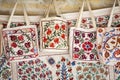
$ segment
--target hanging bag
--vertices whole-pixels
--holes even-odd
[[[69,42],[70,46],[69,52],[71,55],[72,59],[77,60],[92,61],[94,61],[98,59],[97,57],[96,44],[96,25],[94,17],[91,10],[90,5],[88,1],[89,0],[84,1],[86,0],[84,0],[82,6],[82,7],[79,13],[79,17],[77,21],[77,23],[75,27],[71,27],[70,30]],[[87,6],[89,10],[91,19],[92,19],[93,27],[94,28],[88,29],[81,28],[81,23],[83,10],[85,2],[87,3]]]
[[[101,62],[108,65],[113,65],[117,63],[120,59],[120,27],[113,27],[111,26],[112,22],[112,19],[115,7],[116,2],[116,0],[115,1],[115,2],[114,2],[112,10],[110,16],[107,27],[103,28],[101,27],[97,29],[97,46],[98,52],[100,59]]]
[[[7,27],[8,28],[3,29],[2,33],[3,41],[4,48],[5,52],[4,52],[6,57],[11,61],[12,60],[16,60],[28,58],[35,57],[38,55],[38,48],[39,50],[38,46],[37,35],[37,31],[36,26],[32,25],[29,25],[30,23],[28,19],[28,17],[26,11],[24,7],[24,6],[23,4],[24,12],[25,20],[27,25],[25,26],[19,26],[14,28],[10,28],[11,21],[13,16],[18,3],[16,2],[15,6],[14,7],[8,22]]]
[[[47,18],[41,19],[40,23],[41,37],[41,51],[46,53],[42,54],[45,55],[43,54],[48,55],[54,53],[52,54],[57,53],[61,52],[59,53],[64,53],[68,52],[67,36],[67,30],[68,32],[67,24],[67,20],[63,19],[65,18],[59,17],[47,17],[49,16],[49,12],[52,4],[54,4],[55,7],[56,8],[57,8],[55,5],[56,3],[55,2],[57,1],[53,0],[50,4],[46,17]],[[58,9],[56,9],[55,8],[57,15],[59,15],[58,13]],[[49,51],[49,54],[44,54],[47,53],[48,53]]]

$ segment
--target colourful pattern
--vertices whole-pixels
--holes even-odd
[[[120,59],[120,28],[119,27],[117,28],[98,28],[97,33],[97,38],[98,46],[97,44],[98,48],[98,52],[100,55],[101,57],[102,55],[103,61],[107,64],[111,64],[112,65],[117,63]]]
[[[99,62],[97,63],[92,63],[78,62],[76,67],[76,71],[77,75],[76,76],[76,80],[110,80],[109,77],[110,77],[109,74],[108,66],[100,64]]]
[[[62,57],[60,62],[59,60],[57,64],[56,65],[56,69],[57,67],[56,73],[57,79],[55,80],[74,80],[72,69],[72,67],[71,62],[67,59],[63,57]]]
[[[99,27],[106,27],[109,19],[109,16],[107,15],[101,15],[103,16],[99,16],[95,17],[96,23],[98,28]],[[82,22],[82,23],[81,27],[84,28],[88,28],[86,29],[92,28],[91,18],[83,18],[81,22]],[[120,20],[119,22],[120,18],[120,14],[115,14],[113,18],[113,21],[112,26],[115,27],[120,25]],[[76,19],[71,19],[73,20],[68,20],[68,23],[69,27],[75,26],[76,24]]]
[[[4,44],[5,54],[7,57],[8,58],[10,58],[10,60],[18,59],[22,59],[28,57],[28,56],[30,57],[34,57],[38,55],[38,51],[37,36],[36,28],[35,26],[33,27],[23,27],[19,29],[20,28],[15,29],[17,28],[7,29],[3,30],[2,34],[3,33]]]
[[[68,24],[64,21],[57,19],[59,20],[55,20],[51,19],[53,20],[42,20],[41,23],[41,27],[43,28],[42,31],[43,29],[42,33],[43,32],[42,38],[43,36],[43,41],[42,45],[44,49],[67,49],[68,48],[67,41],[67,25],[65,24]]]
[[[11,74],[11,70],[10,61],[9,63],[3,54],[0,59],[0,80],[12,80]]]
[[[72,47],[73,45],[72,50],[72,57],[73,59],[86,60],[95,60],[99,59],[97,58],[96,43],[96,32],[86,32],[75,29],[73,31],[73,38]]]
[[[120,80],[120,62],[118,62],[114,67],[114,80]]]
[[[46,64],[42,61],[39,59],[34,59],[36,60],[22,61],[18,62],[17,65],[18,79],[16,80],[32,80],[30,79],[35,80],[53,80],[52,75],[52,73],[47,66],[47,64]]]

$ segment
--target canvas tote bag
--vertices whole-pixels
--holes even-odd
[[[28,17],[24,6],[23,4],[24,12],[25,20],[27,25],[26,26],[22,26],[18,27],[20,26],[14,28],[10,28],[11,20],[14,14],[16,7],[18,3],[16,1],[16,3],[14,7],[8,22],[7,27],[8,28],[3,29],[2,33],[3,41],[4,48],[5,52],[4,53],[7,58],[11,61],[12,60],[17,60],[27,58],[36,57],[38,55],[39,47],[38,49],[37,34],[37,30],[35,26],[33,25],[29,25],[29,22]]]
[[[98,52],[100,59],[101,62],[108,65],[113,65],[117,63],[120,59],[120,27],[113,27],[111,26],[112,22],[113,15],[115,7],[116,1],[117,0],[115,0],[112,10],[110,16],[107,27],[104,28],[100,27],[97,29],[97,46]]]
[[[70,30],[69,43],[70,47],[69,52],[71,55],[72,59],[77,60],[90,61],[94,61],[98,59],[97,57],[96,44],[96,25],[94,17],[91,10],[90,5],[88,1],[89,0],[84,1],[86,0],[84,0],[82,6],[82,7],[79,13],[79,17],[77,21],[77,23],[75,27],[71,27]],[[87,2],[87,6],[89,10],[91,19],[92,19],[93,27],[94,28],[88,29],[81,28],[80,24],[81,26],[82,15],[85,2],[86,4]]]
[[[41,51],[46,53],[42,54],[44,55],[44,54],[49,52],[50,54],[59,52],[64,53],[68,52],[67,35],[68,28],[67,27],[67,20],[63,19],[65,18],[59,17],[48,17],[49,15],[50,9],[52,4],[54,5],[57,15],[59,15],[57,7],[55,6],[55,2],[57,1],[53,0],[50,4],[46,17],[47,18],[41,19],[40,23],[41,35]],[[47,55],[49,55],[48,53]]]

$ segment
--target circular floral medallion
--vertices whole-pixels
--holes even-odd
[[[85,42],[82,44],[82,48],[86,51],[91,51],[93,47],[93,44],[90,42]]]

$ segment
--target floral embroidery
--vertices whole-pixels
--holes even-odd
[[[90,42],[85,42],[82,44],[82,48],[86,51],[91,51],[93,47],[93,44]]]
[[[30,79],[35,80],[53,80],[52,75],[52,73],[47,66],[47,64],[46,64],[42,61],[39,59],[34,59],[36,60],[22,61],[18,62],[17,65],[18,79],[19,80],[32,80]]]
[[[63,57],[62,57],[60,62],[59,60],[57,64],[56,65],[56,69],[57,67],[56,73],[57,79],[55,80],[74,80],[72,70],[72,66],[70,65],[72,65],[70,61],[67,59]]]
[[[114,70],[116,74],[120,74],[120,62],[117,62],[116,66],[115,64],[115,69]]]
[[[48,59],[48,63],[51,65],[55,64],[55,60],[51,57]]]
[[[97,36],[98,42],[97,40],[98,44],[98,53],[99,53],[102,58],[103,56],[104,63],[107,64],[116,64],[120,59],[120,52],[119,54],[120,50],[120,46],[119,48],[120,42],[120,34],[119,33],[120,29],[119,31],[120,28],[108,28],[110,29],[106,28],[98,28],[97,32]]]
[[[114,79],[116,80],[120,80],[120,62],[117,62],[114,67]]]
[[[17,59],[19,59],[24,58],[29,56],[34,57],[38,54],[38,50],[36,49],[38,49],[37,40],[36,28],[34,27],[29,27],[25,28],[19,29],[14,28],[11,30],[3,30],[3,36],[4,42],[5,48],[4,46],[6,54],[9,59],[10,57],[10,60]]]
[[[0,80],[12,80],[11,73],[11,69],[10,62],[8,62],[4,56],[3,54],[0,59]]]
[[[42,21],[41,23],[43,30],[43,41],[42,39],[43,43],[43,48],[48,49],[52,48],[53,49],[67,49],[67,24],[66,26],[67,23],[61,20],[52,20],[48,21]]]
[[[98,27],[106,27],[107,26],[107,22],[109,19],[109,15],[105,15],[101,16],[97,16],[95,17],[96,23]],[[92,28],[91,25],[92,25],[91,20],[91,18],[83,18],[81,22],[82,22],[82,23],[81,27],[84,28],[89,28],[87,29]],[[115,14],[113,20],[112,26],[114,26],[114,27],[119,25],[120,23],[119,19],[120,19],[119,15],[120,17],[120,14]],[[69,27],[75,26],[76,24],[76,19],[71,19],[73,20],[68,20],[68,23]]]
[[[75,30],[74,28],[73,33],[73,37],[74,35],[73,42],[72,47],[73,45],[72,52],[73,54],[72,55],[73,59],[86,60],[98,60],[96,48],[96,32],[83,32],[79,30]]]
[[[86,80],[84,79],[89,80],[109,80],[109,73],[108,66],[100,64],[99,62],[97,63],[91,63],[79,62],[77,63],[78,65],[76,67],[76,72],[77,76],[76,74],[76,80]]]

